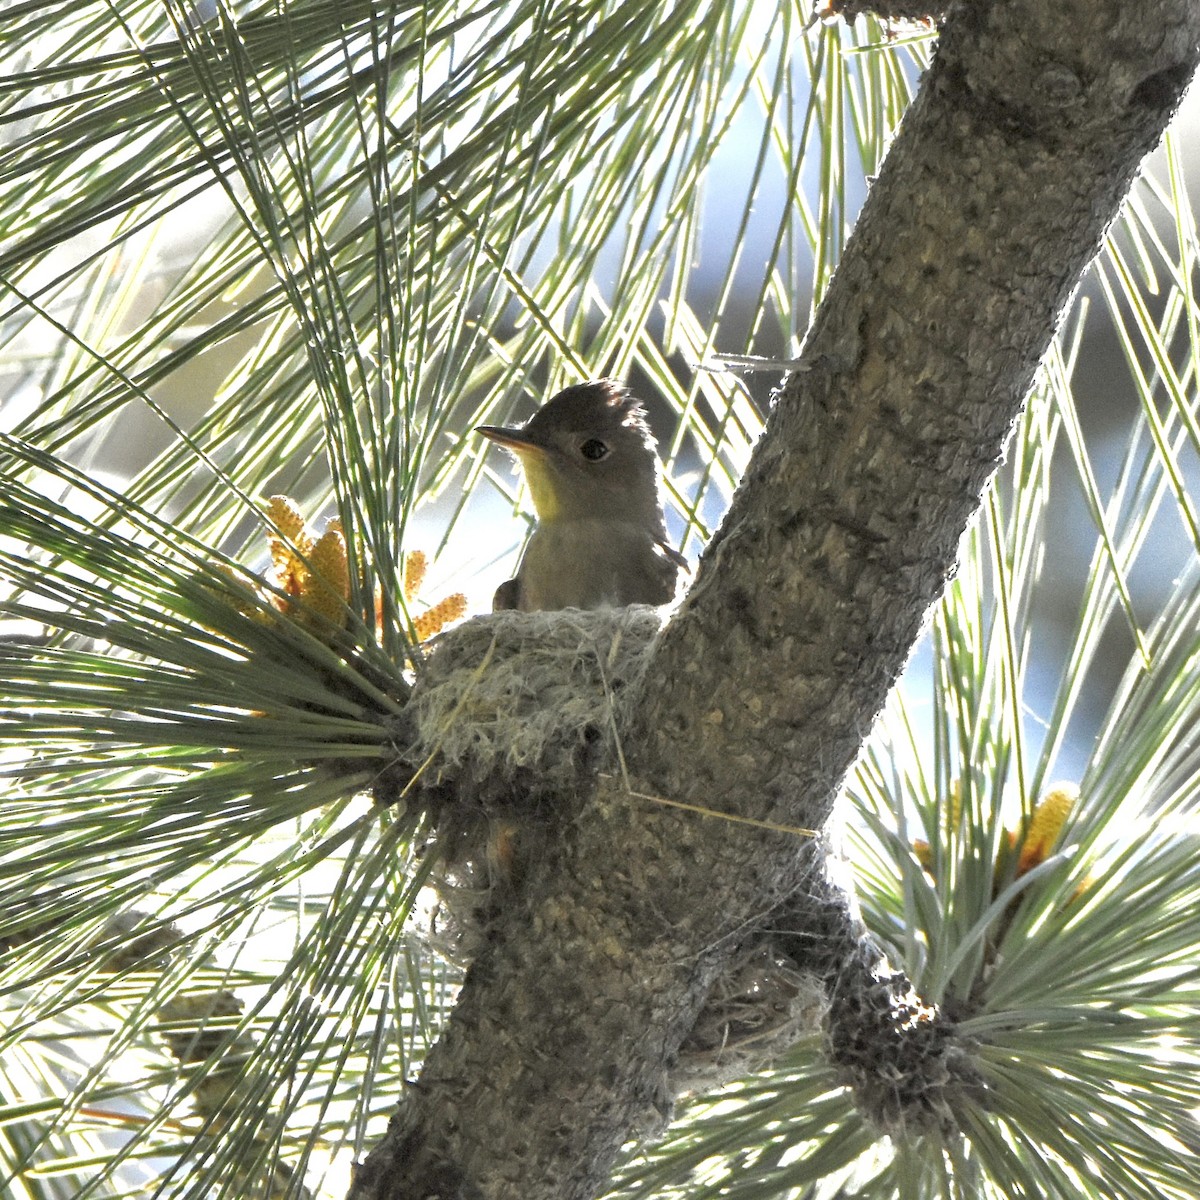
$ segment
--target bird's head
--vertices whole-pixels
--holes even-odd
[[[522,465],[540,521],[587,518],[641,520],[664,537],[656,444],[647,422],[644,408],[622,384],[609,380],[597,380],[570,387],[556,394],[523,425],[514,427],[480,426],[476,431],[515,454]]]

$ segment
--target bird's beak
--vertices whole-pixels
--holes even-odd
[[[504,448],[522,457],[529,455],[540,457],[546,453],[544,447],[532,440],[522,428],[490,426],[485,425],[476,427],[475,431]]]

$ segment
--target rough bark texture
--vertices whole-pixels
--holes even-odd
[[[791,825],[819,826],[953,566],[958,541],[996,464],[1057,320],[1145,155],[1155,144],[1194,70],[1200,46],[1200,7],[1192,0],[972,0],[951,10],[932,66],[873,189],[804,350],[691,593],[658,642],[649,679],[624,713],[624,751],[634,790]],[[856,1050],[871,1025],[954,1041],[948,1025],[910,1020],[915,1002],[863,947],[848,908],[826,879],[821,844],[660,808],[607,779],[531,866],[521,894],[496,920],[446,1029],[383,1142],[357,1172],[354,1198],[465,1197],[582,1200],[603,1190],[615,1154],[639,1123],[670,1110],[669,1070],[718,973],[770,921],[787,912],[793,957],[830,985],[829,1047],[862,1097],[873,1091]],[[948,1047],[947,1087],[969,1095],[974,1083],[960,1047]],[[867,1011],[860,999],[874,988],[884,1002]],[[866,982],[845,992],[838,982],[859,974]],[[897,1062],[910,1044],[895,1036]]]

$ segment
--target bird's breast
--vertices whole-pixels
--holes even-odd
[[[542,520],[529,540],[518,571],[521,609],[542,609],[618,607],[634,603],[661,605],[674,598],[678,569],[659,543],[656,536],[639,524],[605,519]]]

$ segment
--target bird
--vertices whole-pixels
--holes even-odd
[[[555,394],[523,425],[510,427],[481,425],[475,431],[515,455],[525,475],[537,517],[537,525],[528,540],[515,577],[500,585],[495,594],[492,611],[616,608],[632,604],[663,605],[674,599],[681,571],[687,571],[687,560],[668,544],[661,494],[661,469],[643,405],[620,382],[600,378],[572,386]]]

